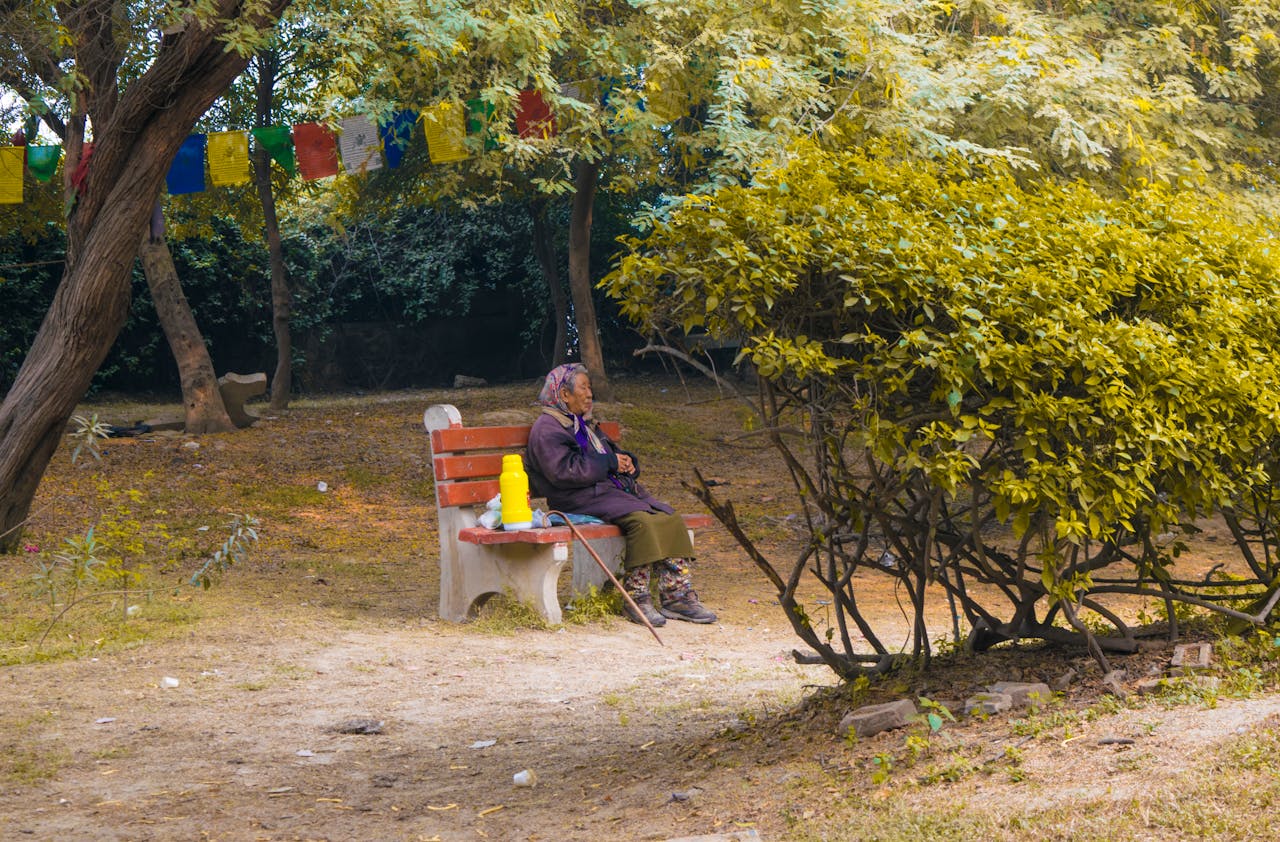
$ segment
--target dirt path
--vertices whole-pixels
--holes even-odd
[[[245,628],[197,643],[182,641],[80,662],[9,668],[2,678],[7,722],[33,737],[40,754],[59,765],[52,779],[0,795],[6,838],[189,839],[661,839],[757,820],[747,803],[738,812],[703,814],[703,793],[723,786],[702,762],[687,763],[689,752],[716,734],[796,702],[808,682],[831,683],[825,668],[794,665],[786,655],[794,640],[788,631],[725,625],[672,624],[661,631],[666,647],[659,647],[642,628],[619,623],[492,636],[429,621],[407,628],[360,630]],[[354,719],[382,721],[382,734],[337,734],[335,727]],[[512,775],[527,768],[537,776],[534,788],[515,788]]]

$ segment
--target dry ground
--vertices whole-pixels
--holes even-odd
[[[192,544],[170,570],[155,568],[149,581],[163,583],[125,624],[91,619],[107,607],[83,606],[56,626],[43,651],[73,654],[36,659],[32,635],[11,637],[0,687],[0,839],[655,840],[756,828],[764,840],[942,838],[1245,838],[1249,811],[1219,809],[1213,792],[1198,795],[1212,816],[1179,801],[1215,758],[1233,757],[1255,744],[1269,751],[1280,700],[1259,691],[1242,700],[1187,691],[1183,704],[1108,698],[1084,653],[1058,649],[996,650],[924,676],[898,676],[867,689],[864,701],[914,694],[952,702],[1000,678],[1053,679],[1072,667],[1080,673],[1063,700],[1037,715],[956,723],[933,737],[896,731],[851,745],[834,733],[843,704],[825,667],[796,665],[788,655],[797,642],[763,580],[718,527],[699,536],[698,589],[722,619],[712,627],[669,623],[660,646],[642,629],[614,617],[552,629],[514,628],[501,610],[470,626],[444,623],[435,616],[437,543],[422,408],[447,399],[473,424],[524,414],[535,385],[308,401],[235,435],[109,441],[101,463],[76,468],[60,453],[38,498],[28,541],[48,547],[102,519],[161,521]],[[771,452],[731,438],[740,425],[736,406],[707,388],[665,379],[619,382],[620,402],[599,412],[620,419],[646,463],[650,484],[686,510],[696,504],[678,485],[694,465],[719,479],[771,553],[794,552],[785,480]],[[229,514],[254,512],[264,523],[253,557],[204,593],[180,584],[224,535]],[[33,554],[0,560],[0,617],[14,627],[39,615],[27,593]],[[868,579],[860,587],[862,605],[875,605],[880,628],[906,629],[892,589]],[[1135,679],[1166,663],[1169,651],[1152,649],[1118,663]],[[118,424],[146,418],[155,408],[114,404],[97,408]],[[339,733],[353,718],[382,722],[380,734]],[[1208,539],[1191,562],[1202,567],[1218,559]],[[515,787],[513,773],[533,771],[535,787]],[[1255,796],[1253,809],[1263,817],[1275,802]],[[824,612],[817,593],[809,597],[813,617]]]

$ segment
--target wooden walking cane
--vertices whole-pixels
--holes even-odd
[[[579,542],[585,547],[619,592],[659,643],[666,646],[644,613],[623,587],[610,569],[582,535],[566,514],[552,509],[546,514],[561,516]]]

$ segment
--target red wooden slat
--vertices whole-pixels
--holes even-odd
[[[526,426],[482,427],[435,430],[431,432],[433,453],[464,452],[470,450],[513,448],[522,448],[527,444],[530,427]]]
[[[437,456],[433,462],[436,481],[447,480],[485,478],[500,476],[502,469],[503,453],[481,453],[464,455],[447,455]]]
[[[436,490],[437,502],[440,507],[444,507],[483,504],[499,493],[499,483],[497,479],[437,484]]]
[[[574,536],[568,527],[555,527],[508,531],[477,526],[460,530],[459,539],[465,543],[482,544],[527,543],[540,544],[572,541]],[[619,528],[611,524],[582,524],[577,527],[582,536],[588,540],[607,537],[615,537],[621,534]],[[704,514],[682,515],[686,525],[691,528],[708,527],[712,522],[711,516]]]
[[[439,454],[463,452],[474,450],[523,449],[527,444],[530,426],[503,426],[501,427],[479,427],[435,430],[431,432],[433,453]],[[619,441],[621,433],[620,426],[617,422],[605,422],[600,425],[607,436],[615,441]]]
[[[570,529],[564,526],[510,531],[499,529],[489,529],[477,526],[459,531],[459,537],[463,542],[487,545],[513,543],[528,543],[539,544],[568,542],[574,540],[574,536]],[[586,524],[578,525],[578,532],[588,540],[621,536],[621,531],[616,525],[607,524]]]

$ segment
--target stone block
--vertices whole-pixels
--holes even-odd
[[[994,692],[976,693],[964,702],[964,715],[982,714],[992,715],[1009,711],[1013,706],[1013,697],[1006,693]]]
[[[231,421],[239,428],[246,428],[257,421],[258,417],[245,411],[244,405],[249,398],[264,394],[267,389],[267,375],[260,372],[255,374],[245,375],[228,373],[218,378],[218,384],[225,408]]]
[[[483,378],[459,374],[455,376],[453,384],[454,388],[463,388],[480,387],[488,385],[486,380]]]
[[[840,722],[838,734],[844,737],[852,727],[855,735],[860,738],[872,736],[883,731],[906,726],[917,711],[914,702],[908,699],[902,699],[892,702],[861,707],[846,715]]]
[[[1047,684],[1040,682],[1024,682],[1002,681],[988,687],[991,692],[1008,694],[1012,699],[1014,709],[1047,704],[1051,699],[1052,692]]]
[[[1075,681],[1078,676],[1077,671],[1073,668],[1068,668],[1063,674],[1053,681],[1052,688],[1055,691],[1064,691]]]
[[[1197,670],[1207,669],[1211,666],[1212,645],[1207,642],[1188,644],[1180,644],[1175,646],[1170,665],[1174,669]]]
[[[1135,689],[1139,695],[1152,695],[1161,692],[1165,685],[1165,681],[1160,678],[1148,678],[1140,681],[1135,685]]]

